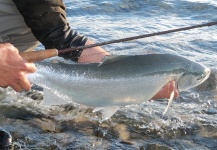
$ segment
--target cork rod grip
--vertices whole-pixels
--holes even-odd
[[[19,53],[21,57],[22,57],[28,61],[29,62],[34,62],[42,60],[53,57],[58,56],[58,50],[56,49],[47,49],[45,50],[36,51],[28,52],[23,52]]]

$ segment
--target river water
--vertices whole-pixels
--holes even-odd
[[[56,91],[52,91],[52,85],[46,87],[50,91],[50,99],[46,101],[39,100],[42,92],[40,87],[34,87],[37,91],[36,99],[30,93],[19,94],[9,89],[2,89],[1,95],[0,114],[0,126],[12,134],[13,138],[13,145],[14,149],[61,149],[66,150],[79,149],[86,150],[97,149],[126,150],[136,149],[195,150],[213,150],[217,149],[217,90],[216,86],[217,72],[217,26],[212,26],[147,38],[115,44],[103,46],[103,48],[113,54],[133,55],[137,54],[158,53],[168,53],[180,55],[205,65],[214,71],[212,77],[204,85],[189,91],[180,93],[180,95],[173,103],[167,114],[164,117],[162,114],[168,102],[164,100],[158,101],[149,101],[145,102],[140,105],[130,105],[122,108],[115,113],[109,120],[99,123],[101,113],[92,113],[93,108],[72,103],[69,98]],[[102,0],[73,0],[75,1],[64,0],[66,6],[67,18],[72,28],[87,36],[96,43],[123,38],[173,29],[215,21],[217,20],[217,1],[213,0],[112,0],[108,1]],[[39,74],[42,79],[46,80],[48,74],[38,73],[31,75],[37,78]],[[44,49],[40,45],[37,49]],[[53,58],[50,60],[59,59],[60,58]]]

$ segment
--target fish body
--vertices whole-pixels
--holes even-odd
[[[75,103],[96,107],[119,106],[123,106],[131,104],[138,104],[150,99],[166,84],[171,80],[175,80],[177,88],[181,91],[187,90],[200,84],[208,78],[210,71],[207,67],[195,62],[180,56],[169,54],[149,54],[145,55],[125,56],[114,55],[108,56],[100,63],[81,64],[77,63],[73,64],[40,62],[37,65],[38,70],[36,75],[30,76],[30,81],[31,81],[44,87],[48,87],[71,98]]]

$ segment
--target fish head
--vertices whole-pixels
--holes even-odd
[[[202,83],[209,77],[210,73],[210,69],[201,64],[194,62],[190,62],[185,69],[185,71],[179,80],[178,79],[177,85],[177,89],[180,91],[186,91]]]

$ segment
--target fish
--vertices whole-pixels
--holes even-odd
[[[30,77],[29,80],[39,85],[52,91],[61,97],[66,96],[70,98],[75,103],[76,103],[92,107],[96,107],[96,110],[107,110],[104,108],[111,108],[117,111],[119,107],[134,104],[139,104],[150,99],[165,85],[170,81],[174,80],[176,84],[176,88],[180,91],[186,91],[204,82],[210,76],[210,70],[208,67],[179,55],[167,54],[148,54],[144,55],[110,55],[104,58],[102,62],[98,63],[65,63],[61,62],[57,63],[43,62],[43,61],[36,64],[37,68],[37,72]]]

